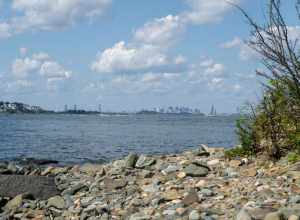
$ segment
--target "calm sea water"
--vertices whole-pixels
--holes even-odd
[[[196,147],[202,143],[214,146],[230,147],[236,144],[235,127],[235,117],[207,117],[191,115],[140,115],[118,116],[78,115],[0,115],[0,160],[13,160],[17,158],[28,157],[43,159],[52,159],[57,160],[63,163],[81,163],[89,161],[98,161],[120,158],[132,152],[151,154],[172,153],[176,153],[191,148]]]

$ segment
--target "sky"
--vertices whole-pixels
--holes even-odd
[[[261,79],[255,75],[255,69],[262,68],[258,56],[244,43],[249,37],[249,26],[239,11],[223,0],[77,0],[0,0],[0,100],[22,102],[54,110],[63,110],[65,105],[71,106],[75,104],[80,108],[95,110],[101,103],[104,110],[119,111],[133,111],[144,108],[176,106],[187,106],[208,112],[214,103],[219,112],[231,113],[248,101],[258,100],[262,90],[260,85]],[[244,8],[256,21],[262,22],[267,0],[230,0]],[[286,1],[283,7],[291,34],[295,39],[300,35],[300,28],[295,13],[293,1]]]

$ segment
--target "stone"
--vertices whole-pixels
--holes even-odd
[[[254,220],[250,215],[245,209],[242,209],[237,215],[236,220]]]
[[[213,159],[215,160],[211,160],[207,162],[207,165],[210,166],[215,166],[219,164],[220,164],[220,160],[218,159]]]
[[[242,165],[244,163],[240,160],[231,160],[229,164],[230,167],[236,168]]]
[[[299,220],[299,217],[295,215],[290,215],[292,216],[289,216],[288,220]]]
[[[55,178],[49,177],[33,176],[11,175],[0,175],[0,197],[8,197],[12,198],[17,196],[18,195],[28,193],[26,194],[31,194],[35,199],[39,199],[46,200],[51,197],[59,194],[59,190],[58,192],[54,179]]]
[[[209,171],[206,167],[198,166],[194,164],[191,164],[189,165],[185,168],[183,170],[186,174],[187,176],[196,177],[203,177],[207,176]]]
[[[200,220],[201,218],[201,217],[198,211],[194,210],[190,212],[192,213],[189,214],[189,220]]]
[[[22,194],[17,196],[11,200],[5,205],[4,210],[12,210],[16,209],[22,205],[23,201],[23,196]]]
[[[176,200],[181,197],[177,190],[169,190],[171,191],[164,192],[163,195],[162,194],[164,200],[167,201],[171,201]]]
[[[200,146],[199,148],[192,151],[192,153],[196,156],[209,156],[210,154],[205,148],[204,146]]]
[[[137,168],[144,168],[148,167],[152,165],[156,162],[155,159],[144,155],[141,155],[138,159],[135,166]]]
[[[132,215],[131,215],[129,219],[130,220],[150,220],[151,218],[151,216],[143,213],[136,213]]]
[[[178,178],[181,179],[185,178],[186,177],[186,173],[184,172],[179,172],[177,175]]]
[[[273,213],[269,213],[265,216],[264,220],[284,220],[283,215],[281,213],[277,212],[271,212]]]
[[[199,197],[196,191],[194,190],[193,190],[187,194],[183,199],[182,202],[185,206],[189,206],[193,204],[194,203],[199,202]]]
[[[81,172],[86,173],[92,176],[97,175],[95,174],[101,175],[101,176],[105,174],[105,171],[102,165],[96,164],[92,164],[88,163],[83,165],[79,168]]]
[[[255,177],[257,174],[257,168],[255,167],[251,168],[248,169],[243,172],[243,176],[251,177]]]
[[[128,168],[134,168],[138,159],[138,155],[133,153],[132,153],[128,155],[125,162],[125,166]]]
[[[59,209],[64,209],[65,207],[65,200],[60,196],[56,196],[49,198],[47,203],[47,207],[53,207]]]
[[[162,173],[165,175],[167,175],[175,172],[179,170],[180,170],[181,167],[174,165],[169,165],[167,168],[162,170]]]
[[[127,181],[124,179],[117,179],[105,178],[103,182],[104,183],[104,187],[109,190],[114,189],[114,190],[118,189],[122,189],[123,188],[127,185]]]
[[[201,192],[202,195],[206,197],[210,197],[214,195],[214,192],[212,190],[208,189],[202,189]]]

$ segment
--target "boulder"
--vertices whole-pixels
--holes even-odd
[[[194,164],[192,164],[188,165],[185,169],[184,167],[183,172],[185,172],[187,176],[196,177],[204,177],[208,175],[209,169],[206,169],[208,168],[202,166],[198,166]]]
[[[56,196],[49,198],[47,204],[48,207],[53,207],[59,209],[64,209],[65,207],[65,200],[60,196]]]
[[[138,159],[135,165],[136,168],[145,168],[150,166],[154,164],[156,161],[155,159],[144,155],[141,155]]]
[[[125,166],[128,168],[134,168],[138,159],[138,155],[136,154],[132,154],[132,153],[128,155],[125,162]]]

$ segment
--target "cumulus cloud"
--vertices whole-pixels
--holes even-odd
[[[30,30],[59,30],[85,20],[91,21],[100,16],[104,13],[111,3],[112,0],[45,0],[41,1],[39,0],[13,0],[11,3],[11,9],[15,12],[16,15],[9,18],[3,23],[0,24],[0,38],[8,38],[14,34]]]
[[[229,4],[228,1],[224,0],[185,0],[186,3],[190,6],[191,10],[185,12],[182,16],[185,21],[186,22],[196,24],[204,24],[222,21],[223,17],[224,17],[225,13],[232,9],[232,5]],[[240,0],[231,0],[230,2],[235,4],[239,4]]]
[[[88,0],[90,1],[82,0],[47,0],[43,1],[35,0],[14,0],[12,6],[13,9],[23,14],[23,16],[14,19],[15,24],[18,23],[17,28],[21,30],[25,30],[29,28],[33,28],[45,30],[50,30],[63,28],[67,26],[72,25],[77,22],[81,20],[87,19],[91,19],[102,14],[111,2],[111,0]]]
[[[72,72],[67,70],[58,63],[50,58],[50,57],[47,53],[39,52],[41,53],[36,53],[31,56],[23,58],[19,58],[14,61],[12,65],[12,72],[16,78],[21,79],[25,79],[29,77],[31,75],[38,75],[42,76],[47,79],[63,79],[61,80],[69,79],[71,76]]]
[[[7,23],[0,23],[0,39],[3,39],[8,38],[12,36],[11,30],[11,26]]]
[[[122,41],[113,46],[113,47],[105,50],[101,53],[99,53],[96,60],[92,63],[91,68],[93,71],[101,73],[110,73],[118,71],[127,71],[138,70],[161,66],[167,64],[167,58],[165,54],[161,53],[160,49],[152,45],[147,44],[138,46],[128,46]]]
[[[134,37],[136,41],[141,42],[148,44],[150,44],[162,46],[166,46],[170,44],[175,41],[183,30],[184,26],[179,16],[168,15],[168,16],[161,18],[154,19],[153,21],[148,22],[142,27],[136,30],[134,34]]]

